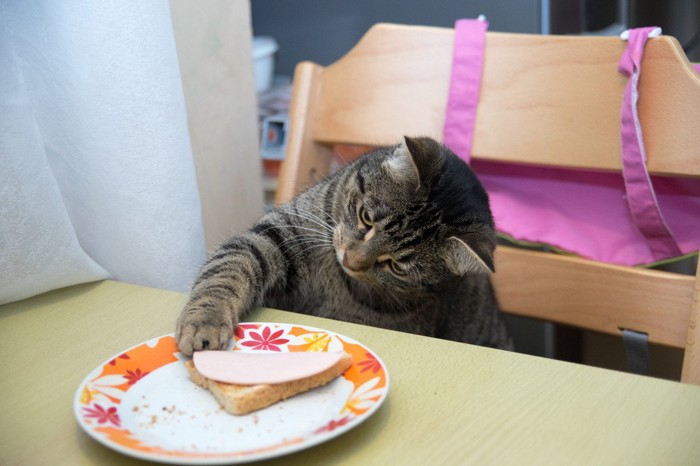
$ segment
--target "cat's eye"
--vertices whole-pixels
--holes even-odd
[[[403,269],[401,267],[397,262],[393,260],[389,260],[388,262],[389,267],[393,273],[397,275],[402,276],[406,274],[406,271]]]
[[[360,221],[367,227],[370,228],[375,224],[367,211],[364,207],[361,207],[359,211],[359,217]]]

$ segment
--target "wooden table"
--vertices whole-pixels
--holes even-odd
[[[262,308],[249,316],[249,320],[298,323],[324,328],[352,337],[376,351],[386,363],[392,380],[388,400],[369,420],[344,435],[323,444],[267,463],[290,465],[331,464],[385,465],[516,464],[596,465],[605,464],[700,464],[700,387],[571,364]],[[186,299],[186,295],[108,281],[72,287],[0,307],[1,376],[0,381],[0,465],[69,464],[123,465],[143,463],[108,449],[84,434],[74,418],[72,408],[74,392],[87,373],[112,355],[142,341],[173,331],[175,319]]]

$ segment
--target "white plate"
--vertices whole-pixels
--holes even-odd
[[[142,459],[177,464],[229,464],[271,458],[307,448],[335,437],[358,425],[378,409],[388,394],[389,378],[385,365],[369,348],[347,337],[322,329],[290,324],[266,323],[242,323],[236,329],[232,350],[251,351],[345,351],[352,355],[353,364],[343,375],[328,384],[245,416],[235,416],[224,412],[211,394],[191,381],[182,361],[189,359],[177,351],[173,334],[155,338],[127,350],[94,369],[79,386],[74,399],[74,412],[81,427],[96,440],[119,452]]]

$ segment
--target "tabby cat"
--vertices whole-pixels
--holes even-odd
[[[452,340],[512,350],[512,344],[500,315],[490,281],[496,238],[487,194],[469,167],[449,150],[432,139],[406,137],[401,145],[380,148],[360,158],[261,218],[253,228],[224,242],[206,262],[194,284],[190,298],[177,322],[176,336],[180,350],[188,355],[197,350],[226,347],[240,317],[255,307],[264,306]]]

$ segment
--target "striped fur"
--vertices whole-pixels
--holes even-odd
[[[264,306],[464,342],[509,349],[512,345],[500,316],[488,275],[493,266],[495,235],[487,195],[471,169],[447,149],[429,138],[405,138],[403,145],[381,148],[362,157],[263,217],[248,232],[230,238],[213,253],[202,269],[193,286],[191,296],[177,323],[177,338],[181,352],[191,354],[193,350],[222,348],[226,345],[239,318],[254,307]],[[411,158],[402,162],[395,157]]]

